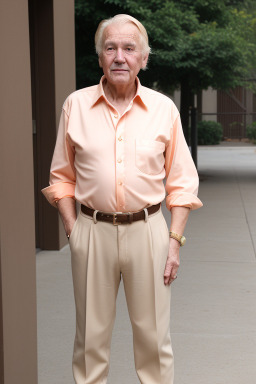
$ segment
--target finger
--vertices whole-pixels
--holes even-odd
[[[175,279],[176,279],[178,272],[178,266],[174,266],[171,271],[170,278]]]
[[[170,258],[167,258],[165,267],[164,276],[170,276],[172,268],[173,267],[172,262]]]
[[[169,276],[168,285],[169,285],[174,281],[177,279],[178,275],[176,274],[171,274],[170,278]]]
[[[168,281],[166,277],[166,280],[169,285],[175,280],[176,280],[178,271],[178,267],[177,266],[173,266],[171,270],[171,272],[169,276],[168,277]]]
[[[172,270],[172,267],[170,266],[165,268],[164,277],[164,283],[167,284],[168,284],[171,274]]]
[[[172,271],[173,271],[173,264],[172,260],[168,257],[166,261],[166,264],[164,274],[164,283],[167,284],[169,283],[170,278],[172,274],[174,275]]]
[[[177,278],[177,276],[174,277],[176,278],[170,278],[168,282],[168,285],[172,284]]]
[[[169,283],[171,272],[165,272],[164,275],[164,283],[167,284]]]

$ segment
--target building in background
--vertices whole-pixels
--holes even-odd
[[[202,91],[200,95],[195,96],[194,103],[198,110],[198,120],[209,120],[221,123],[223,130],[223,138],[226,140],[241,140],[246,138],[246,127],[256,121],[256,95],[250,90],[243,87],[237,87],[236,89],[225,91],[215,90],[211,88],[207,90]],[[173,97],[174,101],[179,108],[180,100],[180,91],[175,91]]]

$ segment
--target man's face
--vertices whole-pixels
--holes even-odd
[[[103,38],[103,45],[102,52],[99,57],[99,64],[102,68],[108,82],[112,83],[114,85],[128,85],[134,83],[135,79],[141,68],[146,66],[148,58],[148,54],[142,54],[142,47],[139,32],[136,26],[131,23],[127,23],[122,25],[116,24],[109,25],[104,31]]]

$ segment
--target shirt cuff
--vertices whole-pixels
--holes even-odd
[[[55,202],[65,197],[70,197],[75,198],[75,184],[70,183],[66,182],[59,182],[43,189],[41,191],[44,195],[50,204],[56,207],[56,206]]]
[[[180,206],[189,208],[193,210],[197,209],[203,206],[203,204],[198,197],[191,193],[184,192],[182,193],[175,193],[171,194],[166,197],[166,206],[169,211],[172,207],[176,206]]]

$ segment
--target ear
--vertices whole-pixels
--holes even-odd
[[[102,67],[102,63],[100,55],[98,58],[99,66],[101,69]]]
[[[145,54],[143,58],[142,59],[142,64],[141,69],[145,69],[147,65],[149,54]]]

